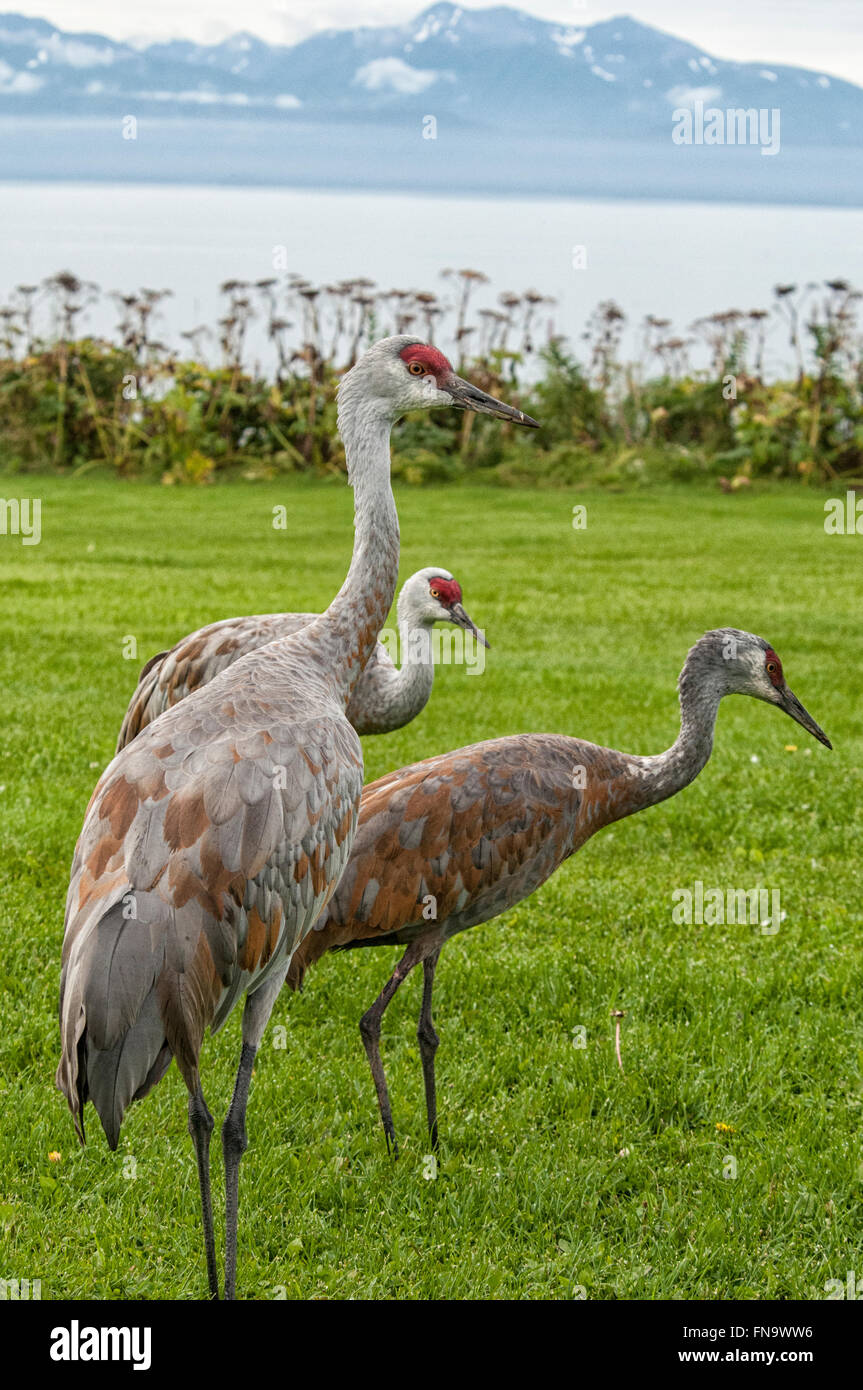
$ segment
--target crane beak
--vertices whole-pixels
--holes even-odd
[[[488,415],[533,428],[540,428],[539,422],[521,411],[502,402],[452,373],[441,388],[450,395],[453,406],[458,408]]]
[[[476,626],[465,610],[461,603],[454,603],[449,610],[449,617],[451,622],[473,634],[477,642],[490,649],[490,645],[483,634]]]
[[[827,736],[786,684],[780,692],[779,705],[789,716],[797,722],[815,738],[827,748],[832,750],[833,745]]]

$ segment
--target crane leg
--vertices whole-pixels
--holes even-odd
[[[242,1022],[243,1044],[231,1104],[222,1128],[222,1140],[226,1187],[226,1232],[224,1298],[232,1301],[236,1296],[236,1281],[239,1175],[240,1160],[248,1145],[245,1121],[247,1104],[255,1057],[276,999],[282,987],[287,970],[287,962],[257,990],[247,997]]]
[[[208,1281],[210,1297],[219,1299],[219,1288],[216,1264],[209,1161],[210,1137],[215,1124],[206,1104],[199,1081],[196,1092],[189,1095],[188,1116],[188,1128],[194,1144],[196,1154],[201,1201]]]
[[[375,1086],[388,1149],[397,1159],[398,1151],[387,1085],[381,1057],[379,1044],[382,1018],[385,1011],[398,989],[412,969],[436,946],[440,950],[438,934],[430,942],[428,938],[418,938],[410,944],[381,992],[373,1004],[360,1020],[360,1031],[369,1062]]]
[[[439,947],[423,958],[424,983],[422,1004],[417,1031],[424,1081],[430,1143],[433,1152],[438,1150],[438,1133],[435,1070],[435,1056],[440,1040],[433,1026],[431,1009],[434,978],[441,947]]]

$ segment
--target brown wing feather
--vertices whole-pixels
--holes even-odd
[[[358,828],[348,866],[328,907],[293,956],[287,980],[296,989],[308,967],[329,949],[359,942],[407,941],[437,924],[445,937],[494,917],[533,892],[597,829],[624,814],[624,789],[631,765],[626,756],[572,739],[547,735],[529,735],[488,741],[400,769],[371,783],[363,791]],[[575,774],[576,767],[586,769],[583,778]]]
[[[161,714],[207,684],[247,654],[308,626],[318,615],[307,613],[285,613],[235,618],[215,622],[188,635],[168,651],[153,656],[142,669],[118,736],[116,751],[120,751]],[[400,688],[399,672],[380,642],[376,644],[347,706],[346,716],[360,734],[386,733],[402,726],[417,714],[428,696],[412,690],[410,699]]]
[[[257,986],[287,955],[322,910],[348,856],[362,780],[362,756],[358,738],[327,691],[310,672],[300,698],[286,701],[279,659],[252,654],[239,678],[219,676],[203,696],[178,704],[140,734],[109,766],[95,790],[75,852],[67,904],[61,989],[62,1060],[57,1075],[81,1131],[81,1110],[89,1094],[98,1108],[109,1142],[115,1145],[124,1107],[156,1079],[173,1053],[191,1091],[196,1088],[198,1056],[205,1027],[218,1027],[242,993]],[[308,719],[309,702],[323,714]],[[268,716],[280,694],[277,716]]]
[[[234,618],[214,622],[186,636],[172,648],[151,658],[142,669],[118,736],[117,752],[162,713],[208,683],[243,656],[279,638],[292,635],[312,621],[316,615],[301,613],[283,613]]]

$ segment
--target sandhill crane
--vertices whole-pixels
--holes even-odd
[[[57,1074],[83,1143],[85,1102],[93,1101],[111,1149],[116,1147],[124,1110],[159,1082],[175,1056],[189,1093],[189,1128],[197,1158],[209,1290],[218,1297],[209,1167],[209,1144],[213,1123],[202,1093],[199,1062],[204,1030],[218,1028],[244,993],[243,1044],[236,1084],[222,1134],[226,1179],[225,1298],[235,1297],[239,1163],[246,1146],[245,1113],[254,1057],[295,945],[321,913],[347,861],[358,815],[363,763],[360,741],[344,712],[391,606],[398,571],[399,529],[390,482],[389,436],[394,419],[410,409],[453,405],[532,425],[536,422],[460,380],[440,352],[404,334],[376,343],[341,380],[338,423],[355,492],[355,542],[347,579],[325,613],[296,634],[252,652],[143,730],[109,765],[94,791],[74,855],[67,905],[60,997],[62,1052]]]
[[[655,756],[628,755],[565,736],[534,734],[490,740],[408,766],[378,779],[363,790],[358,828],[348,865],[327,908],[294,954],[286,979],[297,989],[309,967],[328,950],[396,944],[408,947],[382,991],[359,1025],[372,1072],[388,1147],[398,1152],[379,1043],[382,1016],[399,987],[418,962],[424,965],[424,985],[418,1031],[431,1143],[438,1144],[434,1060],[438,1041],[431,1015],[433,981],[440,949],[452,935],[490,920],[530,895],[599,829],[670,797],[692,782],[710,757],[718,705],[723,695],[748,694],[784,710],[829,749],[830,741],[787,686],[778,655],[764,639],[738,629],[721,629],[705,633],[688,653],[679,681],[681,724],[678,740],[665,752]]]
[[[489,645],[463,607],[461,585],[447,569],[432,566],[419,570],[408,579],[398,595],[397,616],[402,664],[398,669],[379,640],[368,663],[357,682],[347,708],[347,717],[359,735],[389,733],[408,723],[420,713],[430,698],[434,677],[431,629],[436,622],[448,622],[466,630],[485,646]],[[144,667],[121,727],[117,745],[117,752],[161,714],[250,652],[303,629],[319,615],[308,613],[284,613],[227,619],[209,624],[181,639],[170,651],[157,654]]]

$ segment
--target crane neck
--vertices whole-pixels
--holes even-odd
[[[640,773],[638,803],[631,810],[639,810],[667,799],[688,786],[700,773],[711,756],[715,726],[720,700],[726,691],[721,675],[715,668],[704,660],[704,654],[696,645],[687,658],[678,683],[681,719],[679,735],[671,747],[659,755],[632,759]]]
[[[351,563],[343,585],[327,609],[308,630],[316,644],[322,642],[327,655],[328,672],[339,698],[347,705],[358,680],[373,651],[392,604],[397,581],[399,558],[399,525],[390,479],[390,438],[392,421],[376,401],[364,402],[357,392],[345,391],[348,381],[345,377],[340,395],[339,429],[345,448],[349,481],[355,491],[354,544]]]
[[[398,674],[398,681],[401,691],[422,700],[423,705],[431,693],[434,677],[433,638],[433,622],[416,615],[411,607],[401,607],[398,616],[399,643],[401,664]]]

